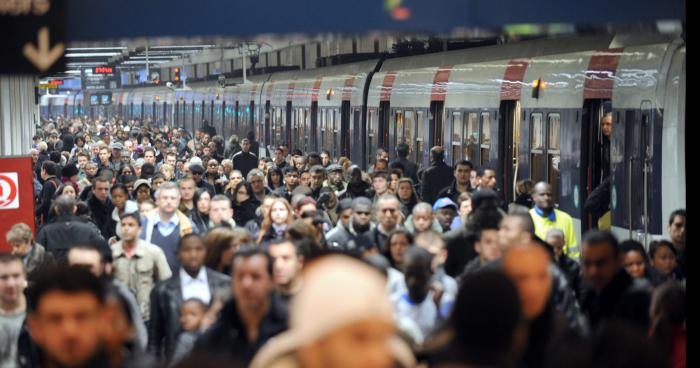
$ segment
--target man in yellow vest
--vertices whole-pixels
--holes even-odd
[[[533,198],[535,207],[529,211],[534,223],[536,235],[541,239],[546,239],[547,233],[551,228],[558,228],[564,233],[565,241],[563,252],[574,259],[580,258],[580,252],[573,224],[573,220],[571,216],[564,212],[554,208],[554,200],[551,186],[545,182],[538,182],[534,188]]]

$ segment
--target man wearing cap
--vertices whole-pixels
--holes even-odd
[[[205,170],[203,166],[198,164],[190,165],[189,169],[193,179],[197,188],[205,188],[209,193],[212,198],[216,194],[215,187],[203,179],[204,174]]]
[[[243,177],[246,177],[249,172],[253,169],[257,168],[258,164],[258,159],[256,155],[250,152],[251,144],[249,138],[244,138],[241,142],[241,151],[237,152],[232,158],[234,169],[241,171]]]
[[[437,200],[433,206],[433,211],[437,220],[440,224],[443,232],[451,231],[451,225],[454,218],[456,214],[458,209],[455,203],[448,197],[444,197]]]
[[[269,254],[260,248],[244,246],[235,253],[232,261],[231,290],[235,298],[227,303],[222,309],[218,320],[196,342],[193,354],[202,354],[213,355],[240,363],[247,366],[260,348],[270,339],[287,329],[287,309],[277,294],[273,292],[274,288],[273,275],[273,261]]]
[[[344,182],[343,173],[343,169],[341,165],[337,164],[332,164],[327,167],[327,173],[328,177],[324,185],[329,187],[333,189],[335,193],[336,197],[341,197],[345,192],[348,184]]]
[[[121,165],[122,161],[122,151],[124,148],[122,144],[123,143],[115,142],[110,145],[110,146],[112,153],[111,158],[110,160],[114,168],[115,167],[117,171]]]
[[[379,272],[360,262],[340,255],[331,255],[309,266],[305,278],[305,285],[290,304],[290,329],[272,340],[260,350],[251,364],[252,368],[292,366],[311,368],[370,367],[382,368],[415,366],[415,360],[408,346],[396,336],[392,306],[386,294],[386,280]],[[327,300],[334,300],[333,308],[328,308]]]

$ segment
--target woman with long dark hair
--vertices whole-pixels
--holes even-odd
[[[211,196],[206,188],[200,188],[195,191],[193,198],[194,206],[191,217],[193,223],[199,231],[199,234],[206,234],[209,230],[209,212]]]
[[[283,186],[283,175],[281,170],[277,167],[272,167],[268,169],[267,180],[267,185],[270,191],[276,191],[279,187]]]
[[[239,183],[234,187],[234,191],[231,195],[232,205],[234,212],[233,217],[237,224],[242,225],[255,218],[255,210],[262,204],[255,196],[250,183],[244,181]]]

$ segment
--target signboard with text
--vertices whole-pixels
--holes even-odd
[[[32,0],[12,1],[0,0],[0,47],[2,54],[0,61],[0,73],[29,74],[54,73],[65,71],[65,61],[64,54],[66,47],[66,19],[65,0]]]
[[[11,250],[11,245],[6,242],[5,235],[13,225],[21,222],[27,224],[35,233],[35,227],[34,204],[35,206],[33,179],[33,162],[31,157],[0,157],[0,252]]]
[[[83,90],[91,91],[96,90],[104,90],[120,88],[121,86],[121,80],[119,71],[115,68],[110,66],[103,66],[91,68],[83,69],[81,73],[82,84]]]

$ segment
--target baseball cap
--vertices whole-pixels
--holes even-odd
[[[444,197],[439,199],[438,199],[433,206],[433,211],[437,211],[439,209],[447,207],[452,207],[456,210],[458,209],[457,205],[449,198],[448,197]]]
[[[134,184],[134,189],[138,189],[141,185],[145,185],[149,188],[151,188],[151,186],[150,182],[146,179],[138,179]]]
[[[205,170],[203,166],[199,164],[191,164],[189,167],[189,171],[192,173],[197,173],[201,174],[204,173]]]
[[[327,167],[327,172],[343,171],[343,168],[338,164],[332,164]]]
[[[110,149],[124,150],[122,149],[124,148],[122,144],[118,142],[116,142],[111,144],[110,145]]]

